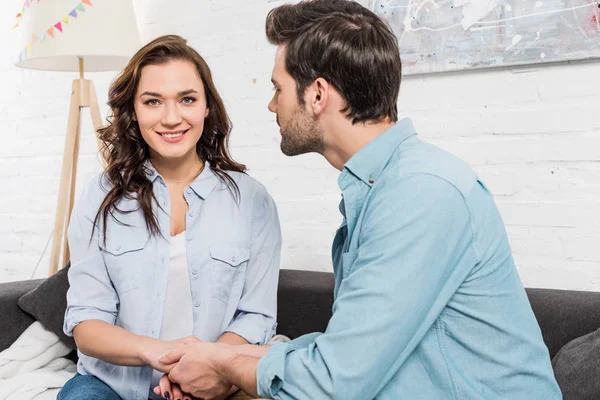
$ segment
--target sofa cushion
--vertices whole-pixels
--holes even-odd
[[[600,351],[600,328],[596,331],[572,340],[563,347],[552,360],[553,369],[558,383],[561,388],[565,400],[574,399],[580,400],[593,399],[600,399]]]
[[[0,352],[9,347],[26,329],[30,325],[35,321],[31,316],[20,309],[17,304],[20,297],[24,294],[30,291],[41,283],[41,279],[24,281],[0,283]]]
[[[18,301],[18,306],[24,311],[31,315],[49,330],[54,333],[66,344],[73,350],[76,346],[73,338],[66,336],[63,332],[63,323],[66,306],[66,294],[69,288],[68,275],[68,266],[59,271],[55,274],[44,281],[37,287],[21,297]]]

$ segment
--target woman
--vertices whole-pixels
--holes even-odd
[[[73,210],[68,236],[71,255],[70,286],[63,330],[75,338],[79,352],[78,374],[66,384],[58,396],[61,400],[86,398],[119,399],[144,399],[155,396],[152,390],[160,382],[161,397],[173,399],[191,398],[160,373],[159,357],[170,349],[193,340],[214,341],[232,344],[265,343],[275,334],[276,294],[281,243],[281,237],[276,207],[264,187],[244,173],[246,167],[233,161],[228,153],[228,141],[231,125],[205,60],[180,37],[170,35],[156,39],[137,52],[110,88],[109,101],[112,116],[108,126],[98,132],[105,145],[106,171],[89,184]]]

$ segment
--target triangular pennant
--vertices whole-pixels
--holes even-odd
[[[37,37],[35,33],[33,33],[32,36],[32,43],[38,40],[38,35]]]
[[[82,0],[82,3],[86,4],[90,6],[92,6],[91,0]]]
[[[27,7],[29,7],[29,0],[25,0],[24,6]]]
[[[53,38],[54,36],[53,27],[50,28],[46,31],[49,36]]]
[[[76,9],[74,9],[68,14],[72,17],[76,17],[75,18],[77,17],[77,13]]]
[[[29,54],[31,54],[32,44],[33,43],[28,43],[26,47],[28,55]]]
[[[83,4],[82,3],[78,3],[80,4],[77,4],[76,9],[81,11],[85,12],[85,9]]]
[[[16,24],[11,28],[14,29],[16,28],[20,25],[18,23]]]
[[[62,30],[62,26],[61,22],[59,22],[57,23],[53,26],[61,32],[64,30]]]
[[[64,16],[62,19],[63,22],[67,24],[68,24],[69,20],[69,16],[67,15],[68,16]]]
[[[42,43],[45,39],[47,35],[47,33],[45,32],[41,34],[39,38]]]
[[[18,13],[16,16],[16,18],[21,18],[22,17],[22,13]]]

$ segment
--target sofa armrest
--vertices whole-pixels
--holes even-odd
[[[44,280],[30,280],[28,281],[23,281],[0,283],[0,351],[9,347],[23,332],[31,324],[35,321],[33,317],[23,311],[18,307],[17,302],[20,297],[39,285]]]

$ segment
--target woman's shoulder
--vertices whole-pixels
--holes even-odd
[[[112,186],[108,178],[104,173],[100,173],[87,182],[76,201],[80,208],[93,211],[98,209],[100,205],[104,200],[108,192]]]
[[[246,173],[244,173],[233,171],[227,171],[227,173],[234,181],[238,187],[238,188],[243,198],[245,194],[247,198],[251,198],[262,197],[260,198],[270,197],[266,188],[262,183],[257,180]]]

